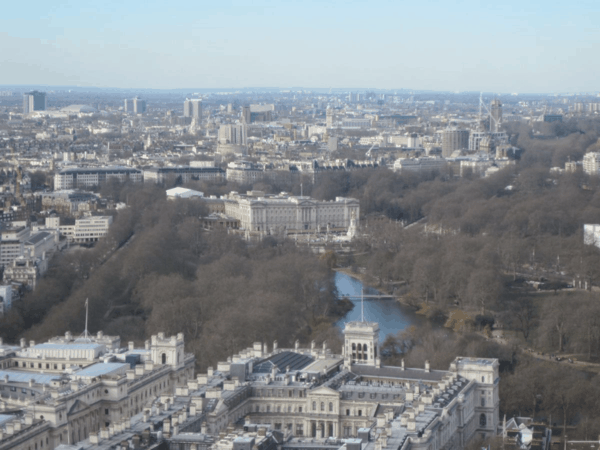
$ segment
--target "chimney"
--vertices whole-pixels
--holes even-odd
[[[275,353],[277,351],[278,347],[278,342],[276,339],[273,343],[273,353]],[[1,341],[0,343],[1,345]]]
[[[299,350],[299,346],[300,346],[299,340],[296,340],[295,343],[295,351],[298,351]]]
[[[150,342],[151,341],[147,340],[143,343],[145,344],[145,348],[146,350],[150,350]]]
[[[103,336],[103,331],[98,331],[97,334],[97,338],[99,339],[103,338],[104,334]]]
[[[35,340],[30,340],[30,347],[34,347],[36,344],[35,345]]]
[[[26,348],[26,340],[25,338],[21,338],[20,341],[20,346],[22,349]]]
[[[129,341],[128,344],[128,349],[129,351],[133,351],[135,347],[134,348],[134,343],[133,341]]]
[[[402,359],[401,362],[401,370],[405,370],[405,366],[404,359]]]
[[[322,345],[323,351],[323,353],[326,353],[327,351],[327,342],[328,341],[324,340]]]
[[[426,372],[430,372],[430,364],[429,360],[426,360],[425,363],[425,370]]]

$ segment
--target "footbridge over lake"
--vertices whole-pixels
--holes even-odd
[[[376,295],[342,295],[338,298],[346,298],[353,301],[356,300],[360,300],[364,299],[365,301],[374,300],[394,300],[396,297],[392,295],[386,294],[380,294]]]

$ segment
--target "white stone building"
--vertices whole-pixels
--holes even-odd
[[[241,227],[250,232],[257,232],[266,233],[280,231],[288,233],[294,233],[324,231],[328,227],[332,230],[338,229],[346,232],[353,217],[359,217],[360,208],[358,200],[349,198],[337,197],[335,201],[321,201],[312,199],[308,197],[294,196],[284,193],[277,195],[267,195],[259,191],[250,191],[246,194],[230,193],[225,201],[225,214],[240,220]]]

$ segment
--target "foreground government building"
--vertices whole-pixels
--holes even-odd
[[[280,349],[274,341],[269,352],[266,344],[258,343],[194,377],[194,356],[184,353],[183,335],[167,337],[161,334],[152,337],[142,349],[120,347],[119,338],[99,335],[85,341],[68,335],[40,344],[0,347],[0,449],[34,450],[51,449],[63,444],[62,449],[139,449],[144,448],[190,450],[344,450],[421,450],[462,449],[471,439],[493,436],[499,424],[498,363],[496,359],[455,358],[447,371],[431,370],[428,363],[420,369],[381,365],[378,324],[369,322],[350,322],[345,325],[343,355],[333,354],[325,343],[317,347],[314,342],[307,348]]]

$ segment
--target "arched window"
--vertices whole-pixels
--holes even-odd
[[[362,351],[362,345],[359,343],[357,347],[357,348],[359,352]]]
[[[331,401],[329,404],[329,412],[333,412],[333,404]]]
[[[166,355],[164,352],[161,357],[161,360],[163,365],[166,364]]]
[[[317,402],[313,401],[312,406],[313,411],[316,411],[317,408],[316,403]]]
[[[363,346],[363,351],[366,353],[368,350],[368,346],[369,345],[365,344]]]
[[[487,424],[487,420],[486,415],[482,413],[480,416],[480,425],[481,427],[485,427]]]

